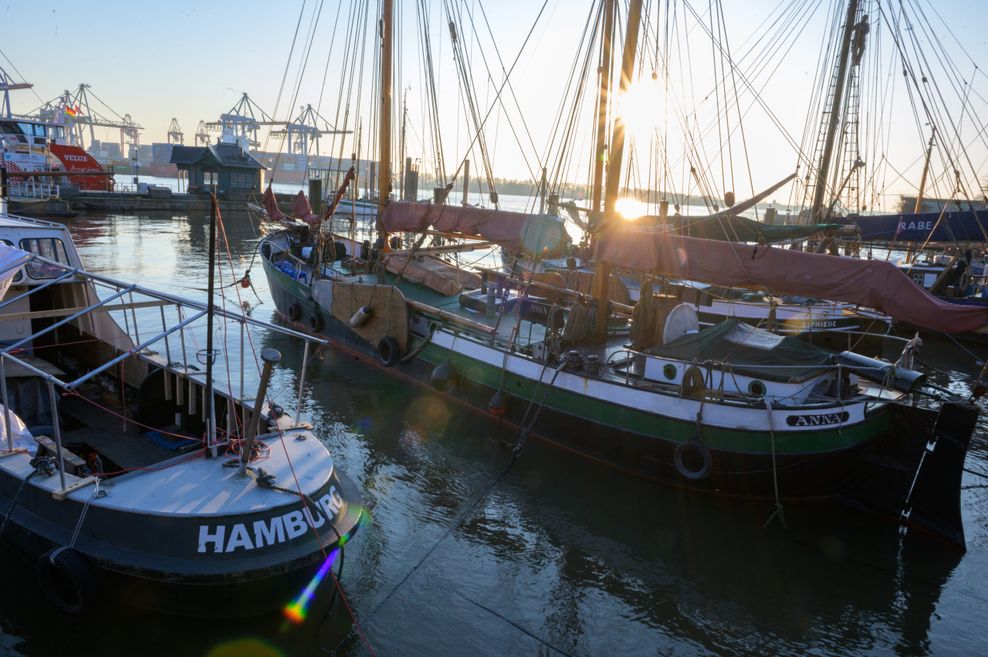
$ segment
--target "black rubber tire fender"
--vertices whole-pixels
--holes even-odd
[[[80,615],[92,608],[96,600],[98,589],[98,583],[95,569],[86,557],[76,550],[68,548],[53,548],[40,556],[36,565],[36,569],[39,585],[48,600],[61,611],[71,615]]]
[[[395,365],[400,361],[401,355],[401,350],[400,345],[396,338],[390,336],[386,336],[379,341],[377,348],[377,353],[379,361],[386,367],[391,367]]]
[[[287,310],[287,317],[292,321],[299,321],[302,316],[302,310],[301,305],[297,302],[292,302],[289,306]]]
[[[685,442],[678,444],[674,451],[673,457],[674,465],[678,473],[685,478],[691,481],[699,481],[705,479],[710,473],[712,466],[712,457],[708,448],[700,442]],[[686,464],[686,459],[691,452],[698,455],[701,461],[701,467],[698,469],[690,469]]]
[[[309,326],[312,331],[318,333],[322,332],[325,326],[325,322],[320,312],[316,309],[309,317]]]

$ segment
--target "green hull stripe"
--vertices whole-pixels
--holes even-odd
[[[613,403],[548,386],[553,370],[548,368],[538,393],[546,408],[623,431],[679,443],[693,441],[696,430],[695,423],[656,415]],[[780,429],[775,430],[776,453],[781,456],[807,455],[846,450],[857,446],[888,429],[891,414],[884,411],[865,418],[861,423],[848,427],[796,432]],[[710,449],[751,454],[771,454],[771,435],[766,431],[753,431],[704,426],[701,431],[702,439]],[[501,369],[486,364],[457,352],[451,353],[445,348],[430,344],[419,354],[419,359],[435,365],[451,360],[454,367],[465,379],[494,388],[500,385]],[[530,400],[536,392],[535,382],[508,372],[505,377],[504,390],[514,396]]]

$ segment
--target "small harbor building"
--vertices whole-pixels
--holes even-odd
[[[173,145],[170,162],[178,168],[179,176],[187,178],[187,191],[192,194],[209,191],[214,184],[218,195],[247,194],[253,191],[261,193],[264,183],[264,165],[236,144],[224,143],[218,143],[205,146],[193,146]]]

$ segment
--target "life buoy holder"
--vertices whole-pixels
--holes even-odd
[[[312,331],[317,333],[321,332],[324,328],[325,324],[324,320],[322,316],[318,311],[314,311],[309,317],[309,325]]]
[[[36,570],[40,587],[49,601],[62,611],[74,615],[82,614],[91,608],[95,601],[98,590],[98,585],[94,568],[86,557],[76,550],[60,546],[46,552],[37,561]]]
[[[287,310],[287,315],[290,320],[294,321],[298,321],[302,316],[302,310],[301,306],[296,302],[292,302],[289,306]]]
[[[712,458],[709,449],[700,442],[686,442],[678,444],[674,451],[674,464],[678,474],[691,481],[699,481],[704,479],[709,475],[712,465]],[[699,460],[699,467],[693,467],[695,460]]]
[[[387,336],[379,341],[377,348],[377,354],[380,362],[387,367],[391,367],[397,364],[401,357],[401,350],[400,345],[395,337]]]

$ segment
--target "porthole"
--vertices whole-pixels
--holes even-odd
[[[673,364],[667,363],[663,368],[663,374],[667,379],[671,380],[675,379],[677,372],[677,368]]]
[[[748,393],[755,397],[764,397],[766,390],[765,384],[759,380],[752,380],[748,386]]]

